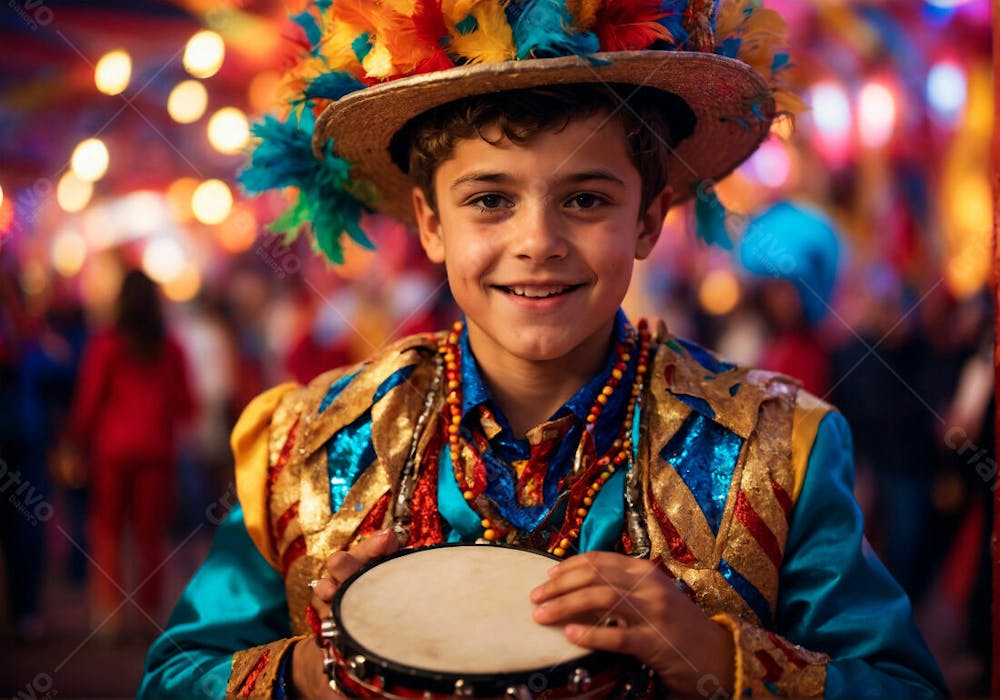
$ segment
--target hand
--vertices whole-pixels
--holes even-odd
[[[326,576],[318,580],[313,588],[314,594],[310,603],[322,620],[331,616],[330,604],[340,584],[370,561],[391,554],[399,549],[400,542],[391,530],[385,530],[366,538],[347,551],[339,551],[329,556],[324,565]],[[298,696],[308,698],[338,698],[342,697],[329,688],[329,680],[323,670],[323,654],[314,637],[296,642],[292,652],[291,671],[292,683]]]
[[[713,677],[726,692],[732,692],[734,680],[734,649],[731,633],[707,617],[677,586],[657,563],[610,552],[590,552],[569,558],[549,571],[549,580],[531,592],[531,601],[537,604],[533,619],[542,624],[566,623],[565,634],[571,642],[590,649],[611,651],[633,656],[655,672],[674,694],[696,696],[706,677]],[[605,626],[613,619],[615,626]]]

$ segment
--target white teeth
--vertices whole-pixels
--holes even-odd
[[[531,286],[515,286],[507,288],[515,295],[533,298],[545,298],[563,293],[571,287],[565,286],[560,286],[556,287],[550,286],[541,287]]]

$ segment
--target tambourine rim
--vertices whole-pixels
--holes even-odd
[[[460,542],[450,542],[423,546],[411,549],[401,550],[369,563],[344,580],[338,587],[331,602],[331,614],[343,642],[335,646],[349,649],[348,653],[344,654],[345,659],[355,655],[361,655],[378,669],[373,675],[383,674],[390,678],[384,671],[410,679],[425,681],[433,687],[419,689],[452,694],[456,680],[461,680],[475,688],[487,686],[492,690],[527,684],[534,675],[540,673],[550,680],[554,677],[558,679],[580,668],[595,672],[604,660],[609,662],[616,658],[628,658],[605,651],[593,650],[571,661],[552,666],[544,666],[529,670],[506,673],[488,674],[468,674],[448,672],[405,666],[373,652],[360,643],[344,628],[340,610],[342,599],[350,584],[370,570],[390,560],[430,550],[460,547],[493,547],[516,550],[543,556],[556,561],[562,560],[549,553],[503,543],[479,544]]]

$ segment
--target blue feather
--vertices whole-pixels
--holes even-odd
[[[707,243],[717,245],[728,250],[733,247],[726,228],[726,211],[716,194],[711,183],[703,183],[697,188],[695,200],[695,223],[698,236]]]
[[[684,25],[685,11],[689,0],[668,0],[661,4],[661,10],[666,15],[657,21],[668,30],[674,39],[673,43],[659,40],[653,45],[654,49],[662,49],[683,47],[689,39],[689,34]]]
[[[470,14],[463,19],[454,26],[460,34],[465,35],[472,33],[478,29],[478,22],[475,16]]]
[[[345,233],[360,245],[370,248],[375,247],[360,227],[360,218],[369,208],[351,193],[354,184],[350,179],[350,164],[333,154],[333,143],[327,143],[322,158],[317,159],[312,152],[312,134],[315,124],[311,102],[306,102],[283,122],[269,115],[253,126],[253,134],[261,140],[253,152],[250,165],[239,174],[239,182],[249,193],[293,186],[299,190],[297,202],[270,225],[271,229],[284,235],[286,240],[294,239],[303,226],[308,226],[315,246],[330,260],[337,263],[343,262],[342,238]]]
[[[372,48],[369,32],[364,32],[354,39],[351,46],[356,58],[359,62],[363,61]]]
[[[518,17],[513,27],[514,42],[517,47],[517,58],[521,59],[565,56],[570,55],[586,55],[598,52],[600,47],[598,38],[594,32],[573,32],[573,17],[561,0],[528,0],[519,4]]]
[[[364,88],[363,84],[348,72],[332,72],[322,74],[315,78],[308,86],[305,91],[305,96],[310,99],[319,98],[334,100],[339,99],[345,95]]]
[[[293,15],[291,19],[303,29],[309,42],[312,47],[316,47],[320,43],[322,36],[321,30],[317,23],[315,18],[308,10],[297,15]]]

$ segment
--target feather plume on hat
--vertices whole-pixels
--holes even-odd
[[[314,0],[292,17],[301,47],[297,62],[286,74],[287,108],[282,118],[267,117],[253,126],[256,144],[249,164],[239,179],[248,192],[295,187],[295,202],[270,228],[291,238],[306,228],[315,247],[334,263],[342,261],[344,235],[362,245],[372,247],[360,224],[362,214],[379,210],[404,219],[406,205],[388,191],[406,180],[404,172],[389,173],[382,182],[352,156],[343,136],[327,138],[330,112],[370,94],[392,100],[391,86],[421,86],[426,96],[434,84],[458,85],[467,73],[470,85],[487,71],[528,76],[525,85],[543,85],[548,63],[566,74],[567,57],[581,57],[578,82],[599,82],[593,75],[610,63],[626,63],[655,55],[665,61],[672,53],[680,64],[724,72],[727,63],[739,64],[741,70],[728,74],[755,84],[748,105],[732,105],[732,120],[753,131],[733,157],[706,168],[705,179],[724,175],[758,145],[776,109],[793,113],[803,108],[800,101],[784,89],[783,75],[789,64],[785,46],[786,25],[777,13],[761,7],[759,0]],[[676,198],[691,196],[701,185],[692,174]],[[679,95],[696,108],[698,94]],[[385,156],[378,167],[394,168]],[[699,62],[694,52],[713,57]],[[457,86],[452,100],[463,95]],[[646,84],[637,74],[635,84]]]

